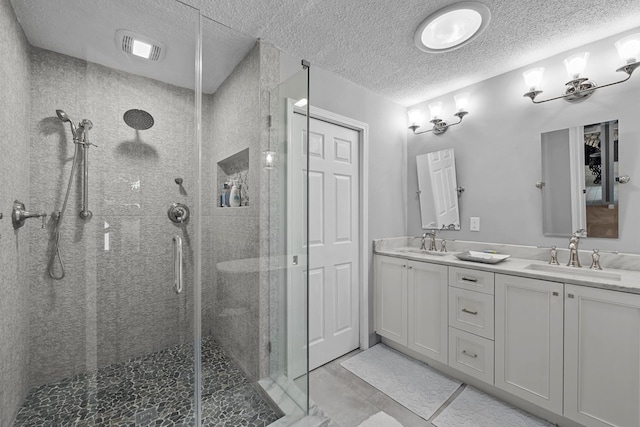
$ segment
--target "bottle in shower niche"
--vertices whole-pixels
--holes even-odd
[[[225,182],[222,186],[222,187],[219,199],[219,207],[225,207],[225,196],[227,188],[227,183]]]
[[[230,206],[233,207],[239,207],[241,203],[240,193],[240,189],[238,184],[236,183],[238,182],[233,181],[230,193]]]
[[[230,207],[230,196],[231,186],[231,182],[225,182],[224,187],[225,188],[224,193],[224,206],[229,207]]]

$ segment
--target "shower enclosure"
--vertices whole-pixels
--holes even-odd
[[[3,94],[0,205],[1,302],[0,361],[0,425],[171,425],[286,426],[308,413],[306,251],[306,149],[292,146],[289,124],[292,113],[307,115],[307,108],[294,105],[308,98],[309,64],[292,76],[280,77],[280,51],[220,24],[185,3],[172,0],[121,0],[93,2],[82,0],[0,0],[0,32],[5,41],[0,89]],[[24,201],[27,210],[46,213],[46,223],[27,218],[19,229],[11,228],[10,211],[15,199]],[[81,125],[86,144],[83,155],[74,155]],[[238,204],[226,206],[231,193]]]

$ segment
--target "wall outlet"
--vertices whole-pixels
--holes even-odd
[[[478,217],[470,217],[470,231],[474,231],[476,232],[480,231],[480,218]]]

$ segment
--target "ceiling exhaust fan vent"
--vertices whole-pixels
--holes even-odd
[[[146,59],[152,61],[159,61],[163,59],[166,51],[166,46],[162,43],[145,36],[126,30],[121,29],[116,32],[116,43],[119,48],[130,56],[140,59]]]

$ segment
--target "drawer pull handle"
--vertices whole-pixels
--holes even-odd
[[[472,282],[474,283],[478,282],[478,279],[474,278],[462,277],[461,280],[463,281]]]
[[[465,308],[464,307],[461,311],[465,313],[467,313],[472,315],[476,315],[479,313],[476,311],[471,311]]]
[[[478,355],[476,354],[470,353],[465,350],[462,350],[462,354],[463,354],[469,357],[474,358],[474,359],[478,357]]]

